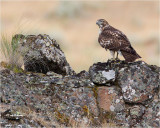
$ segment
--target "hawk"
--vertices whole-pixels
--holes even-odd
[[[116,59],[118,59],[118,54],[124,55],[122,56],[124,57],[126,62],[132,62],[139,58],[141,58],[133,48],[130,43],[130,42],[126,36],[125,34],[124,34],[119,30],[109,25],[109,24],[106,20],[102,19],[98,19],[100,20],[97,20],[96,24],[99,26],[100,30],[98,41],[101,46],[107,50],[108,49],[109,49],[114,60],[115,58],[115,52],[117,52],[117,56]]]

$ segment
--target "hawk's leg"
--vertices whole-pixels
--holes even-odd
[[[115,51],[110,50],[110,51],[112,58],[110,59],[115,60]]]
[[[117,53],[116,60],[118,60],[118,54],[119,54],[117,50]]]

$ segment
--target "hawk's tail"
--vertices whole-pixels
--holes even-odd
[[[130,62],[132,62],[139,58],[140,58],[142,57],[138,55],[136,51],[132,48],[132,46],[125,48],[121,50],[121,52],[123,56],[125,59],[125,61]]]

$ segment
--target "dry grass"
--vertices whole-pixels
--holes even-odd
[[[1,35],[0,46],[1,46],[0,49],[1,55],[5,58],[5,62],[6,60],[10,66],[11,65],[14,67],[15,66],[19,68],[21,68],[21,67],[23,64],[22,58],[19,52],[18,51],[18,43],[19,37],[11,41],[12,40],[8,38],[7,35],[2,33]]]

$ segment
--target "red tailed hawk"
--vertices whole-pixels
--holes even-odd
[[[120,31],[109,25],[107,21],[103,19],[100,19],[95,23],[99,26],[100,30],[99,36],[98,40],[101,46],[107,50],[108,49],[110,50],[111,54],[113,57],[113,59],[115,59],[114,54],[115,56],[115,52],[117,52],[117,56],[116,59],[118,59],[118,54],[122,54],[125,59],[125,61],[130,62],[132,62],[139,58],[141,58],[136,52],[131,45],[130,42],[126,36],[127,35],[125,35]]]

